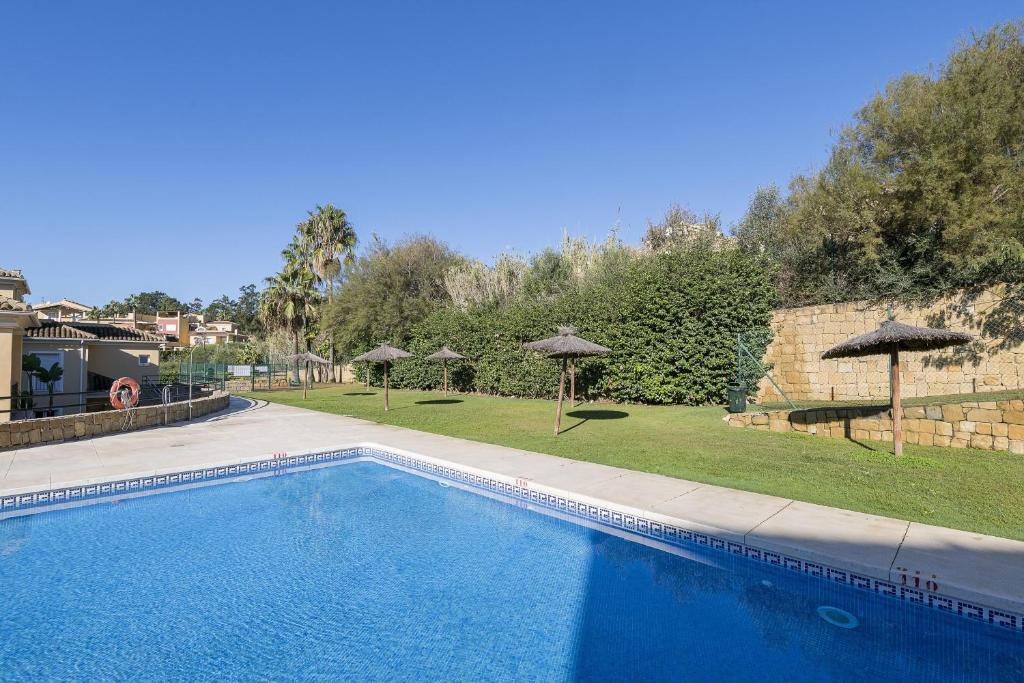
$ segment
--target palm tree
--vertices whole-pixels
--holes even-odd
[[[48,368],[43,367],[38,357],[32,354],[23,356],[23,372],[36,379],[47,386],[48,398],[48,405],[47,416],[53,416],[53,400],[55,385],[63,377],[63,369],[59,363],[55,362]]]
[[[259,310],[259,317],[268,329],[283,329],[292,337],[294,354],[299,353],[300,339],[304,339],[311,323],[315,318],[317,311],[318,295],[316,291],[312,272],[286,256],[286,266],[280,273],[265,279],[267,286],[261,298]],[[296,362],[295,377],[299,375],[298,363]],[[284,255],[290,251],[286,249]]]
[[[344,211],[329,203],[325,206],[317,206],[315,211],[309,211],[309,218],[298,226],[299,235],[310,265],[318,283],[326,288],[328,303],[333,301],[334,280],[339,274],[343,261],[347,263],[352,261],[357,238],[353,227],[349,222]],[[329,331],[329,358],[328,381],[335,382],[335,351],[333,331]]]

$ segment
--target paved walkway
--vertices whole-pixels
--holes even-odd
[[[0,452],[0,495],[45,489],[59,486],[248,461],[269,455],[335,448],[369,442],[411,452],[654,513],[678,520],[680,526],[895,582],[902,573],[937,581],[942,593],[999,608],[1024,613],[1024,542],[1015,541],[821,506],[808,503],[426,433],[302,409],[232,398],[229,410],[188,423],[97,438]]]

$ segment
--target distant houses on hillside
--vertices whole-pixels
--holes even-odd
[[[138,313],[110,316],[97,316],[94,308],[69,299],[31,306],[24,297],[32,292],[21,270],[0,268],[0,421],[63,415],[111,408],[108,393],[116,378],[131,377],[147,391],[158,385],[161,352],[174,347],[246,341],[246,337],[232,321],[206,320],[205,316],[177,311],[152,315]],[[27,356],[37,367],[31,371],[23,364]]]
[[[41,320],[51,320],[61,322],[92,322],[112,325],[163,336],[168,348],[204,343],[208,345],[242,342],[248,339],[236,322],[225,320],[210,320],[203,314],[178,311],[161,312],[156,315],[136,312],[108,315],[95,315],[94,308],[69,299],[32,305],[31,308]]]

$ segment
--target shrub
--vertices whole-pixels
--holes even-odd
[[[553,335],[560,324],[573,324],[581,336],[614,349],[611,355],[578,361],[577,394],[585,397],[649,403],[709,404],[725,402],[726,386],[736,375],[736,336],[742,332],[767,344],[774,296],[773,271],[760,260],[734,249],[705,244],[690,244],[642,257],[618,259],[590,278],[549,297],[519,299],[505,306],[491,305],[461,310],[451,305],[435,311],[413,327],[406,347],[418,357],[396,363],[390,376],[395,387],[437,389],[441,382],[441,365],[424,359],[445,344],[471,359],[450,364],[449,385],[458,390],[527,397],[551,397],[557,393],[558,363],[522,348],[523,342]]]

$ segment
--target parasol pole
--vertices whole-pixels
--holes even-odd
[[[448,382],[447,361],[446,357],[443,361],[443,378],[444,394],[447,398],[448,394]]]
[[[554,433],[557,437],[560,431],[560,423],[566,376],[567,359],[563,357],[563,361],[561,369],[558,399]]]
[[[892,397],[891,402],[893,429],[894,455],[901,456],[903,451],[902,416],[899,359],[899,353],[897,345],[893,345],[890,354]]]
[[[571,408],[575,407],[575,377],[576,359],[574,356],[571,361],[570,368],[570,406]]]
[[[384,359],[384,375],[383,379],[384,393],[384,407],[385,411],[389,411],[389,394],[388,371],[388,361]]]

